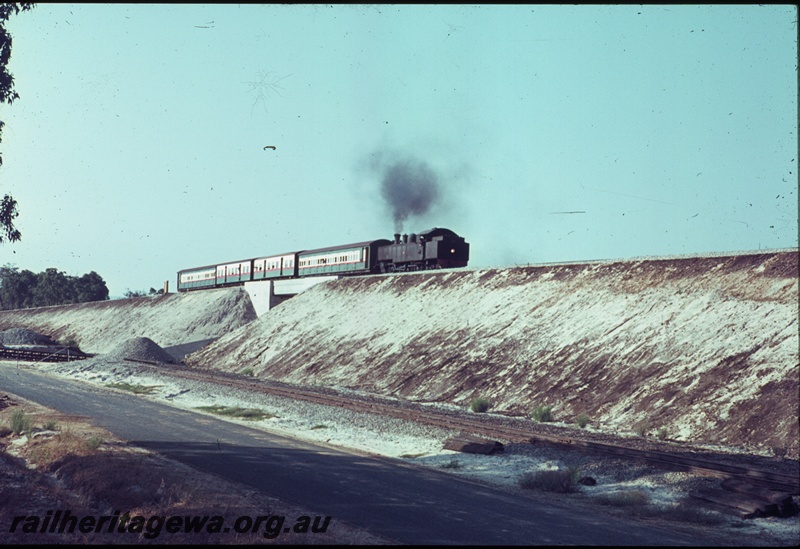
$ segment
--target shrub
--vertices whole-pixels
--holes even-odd
[[[658,429],[656,433],[656,438],[657,436],[658,440],[663,441],[667,439],[668,433],[667,429],[664,427],[662,427]]]
[[[582,413],[576,417],[576,422],[578,426],[582,429],[586,427],[589,421],[589,420],[588,416],[584,413]]]
[[[57,423],[56,421],[51,419],[42,424],[43,429],[49,431],[53,431],[57,429]]]
[[[551,407],[547,406],[541,406],[534,408],[530,415],[531,419],[532,419],[538,422],[551,422],[552,418]]]
[[[55,436],[41,439],[34,439],[31,443],[29,449],[29,459],[34,463],[41,465],[48,465],[53,463],[68,456],[84,456],[89,455],[95,452],[102,442],[102,438],[98,436],[87,439],[74,433],[68,429]]]
[[[650,429],[650,425],[648,420],[642,420],[634,424],[633,428],[635,433],[641,437],[645,437]]]
[[[129,383],[125,382],[106,383],[107,387],[129,392],[146,395],[151,394],[161,387],[160,385],[153,385],[149,386]]]
[[[592,499],[598,503],[611,506],[620,507],[630,507],[632,506],[641,507],[649,503],[649,496],[643,490],[626,490],[599,495]]]
[[[483,413],[487,411],[492,406],[491,402],[487,399],[483,397],[476,397],[471,401],[470,405],[470,409],[474,412],[479,413]]]
[[[98,436],[93,436],[86,441],[86,446],[91,450],[96,450],[102,445],[104,441],[102,437]]]
[[[574,467],[568,467],[564,469],[534,472],[530,472],[523,474],[519,481],[520,487],[526,489],[560,493],[572,493],[577,491],[576,480],[579,475],[578,469]]]
[[[720,513],[706,509],[700,506],[695,502],[687,498],[678,504],[652,504],[641,506],[634,505],[628,508],[626,511],[637,517],[649,518],[655,518],[679,522],[688,523],[705,526],[718,526],[727,523],[727,519]],[[737,522],[732,525],[734,526],[742,523]]]
[[[64,347],[75,348],[79,348],[79,346],[76,340],[72,337],[68,338],[62,339],[58,341],[59,345],[63,346]]]
[[[212,413],[218,415],[229,417],[235,417],[247,420],[251,420],[255,421],[259,420],[270,419],[276,417],[275,415],[257,408],[230,407],[219,405],[214,405],[210,406],[205,406],[197,407],[197,409]]]
[[[11,429],[14,434],[19,435],[25,432],[30,432],[31,428],[31,422],[30,418],[26,416],[22,410],[17,410],[12,413],[11,420]]]
[[[245,368],[245,369],[241,371],[241,375],[249,376],[253,376],[254,374],[254,370],[251,368]]]

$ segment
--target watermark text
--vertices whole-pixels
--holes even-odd
[[[233,532],[241,534],[250,533],[273,539],[285,533],[312,534],[326,533],[331,520],[331,516],[299,516],[293,522],[280,515],[239,516],[232,524],[226,524],[224,516],[194,515],[154,515],[148,517],[115,511],[113,515],[74,515],[68,510],[48,510],[45,515],[22,515],[13,517],[8,533],[20,532],[25,534],[48,533],[52,534],[95,533],[139,534],[146,539],[154,539],[163,534],[194,533],[221,534]]]

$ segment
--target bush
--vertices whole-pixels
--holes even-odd
[[[30,444],[28,456],[30,461],[39,465],[47,466],[67,456],[84,456],[93,453],[98,448],[92,448],[91,442],[68,429],[54,436],[34,439]]]
[[[241,371],[241,375],[250,376],[254,376],[254,370],[251,368],[245,368],[245,369]]]
[[[451,461],[447,463],[440,465],[441,468],[446,469],[460,469],[462,466],[460,462],[456,459],[451,459]]]
[[[530,415],[531,419],[532,419],[538,422],[551,422],[552,418],[551,407],[547,406],[541,406],[534,408]]]
[[[64,347],[75,348],[79,348],[79,346],[76,340],[75,339],[70,337],[71,338],[66,338],[58,341],[59,345],[63,346]]]
[[[275,415],[260,409],[254,408],[232,407],[217,405],[210,406],[205,406],[197,407],[197,409],[212,413],[218,415],[229,417],[234,417],[243,419],[256,421],[260,420],[269,419],[276,417]]]
[[[650,429],[650,424],[648,420],[642,420],[636,423],[635,423],[633,427],[634,431],[637,435],[641,437],[645,437]]]
[[[93,436],[86,441],[86,446],[91,450],[96,450],[103,444],[104,440],[101,436]]]
[[[144,386],[146,385],[133,384],[125,382],[115,382],[113,383],[107,383],[106,386],[110,388],[131,392],[138,395],[139,394],[147,395],[151,394],[158,389],[161,385]]]
[[[668,432],[666,428],[662,427],[658,429],[656,433],[656,438],[657,436],[658,440],[662,441],[666,440],[668,436]]]
[[[576,417],[576,422],[579,427],[583,429],[584,428],[588,425],[589,419],[588,417],[584,412]]]
[[[12,413],[11,420],[11,429],[14,434],[19,435],[25,432],[27,433],[31,431],[31,422],[30,418],[26,416],[22,410],[17,410]]]
[[[487,411],[492,406],[491,402],[487,399],[483,397],[476,397],[471,401],[470,405],[470,409],[474,412],[479,413],[483,413]]]
[[[619,507],[641,507],[649,503],[649,496],[643,490],[627,490],[604,494],[601,494],[593,498],[595,502],[605,505]]]
[[[574,467],[568,467],[564,469],[546,471],[532,472],[525,473],[519,480],[520,487],[526,489],[560,493],[572,493],[577,491],[576,481],[579,475],[578,469]]]

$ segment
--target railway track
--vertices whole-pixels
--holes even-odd
[[[356,394],[344,396],[332,390],[303,388],[277,382],[258,381],[236,374],[207,370],[192,370],[172,366],[169,372],[177,377],[226,385],[230,387],[361,412],[376,414],[429,425],[511,443],[527,443],[549,445],[590,453],[649,463],[660,467],[739,481],[767,489],[793,495],[800,495],[800,480],[798,476],[730,463],[720,459],[710,459],[685,445],[676,445],[665,450],[633,448],[631,444],[641,444],[641,440],[612,442],[590,440],[592,434],[583,432],[567,436],[557,432],[558,428],[534,423],[517,418],[484,414],[465,417],[460,413],[433,409],[423,404]]]

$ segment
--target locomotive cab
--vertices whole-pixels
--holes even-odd
[[[425,269],[465,267],[469,259],[469,244],[461,237],[449,229],[439,228],[434,228],[417,234],[405,235],[395,234],[393,242],[378,248],[378,264],[380,272],[412,271]]]
[[[464,238],[459,236],[451,230],[442,228],[436,228],[420,233],[419,237],[424,239],[425,253],[425,260],[426,264],[440,268],[452,268],[463,267],[468,264],[469,256],[469,245]]]

